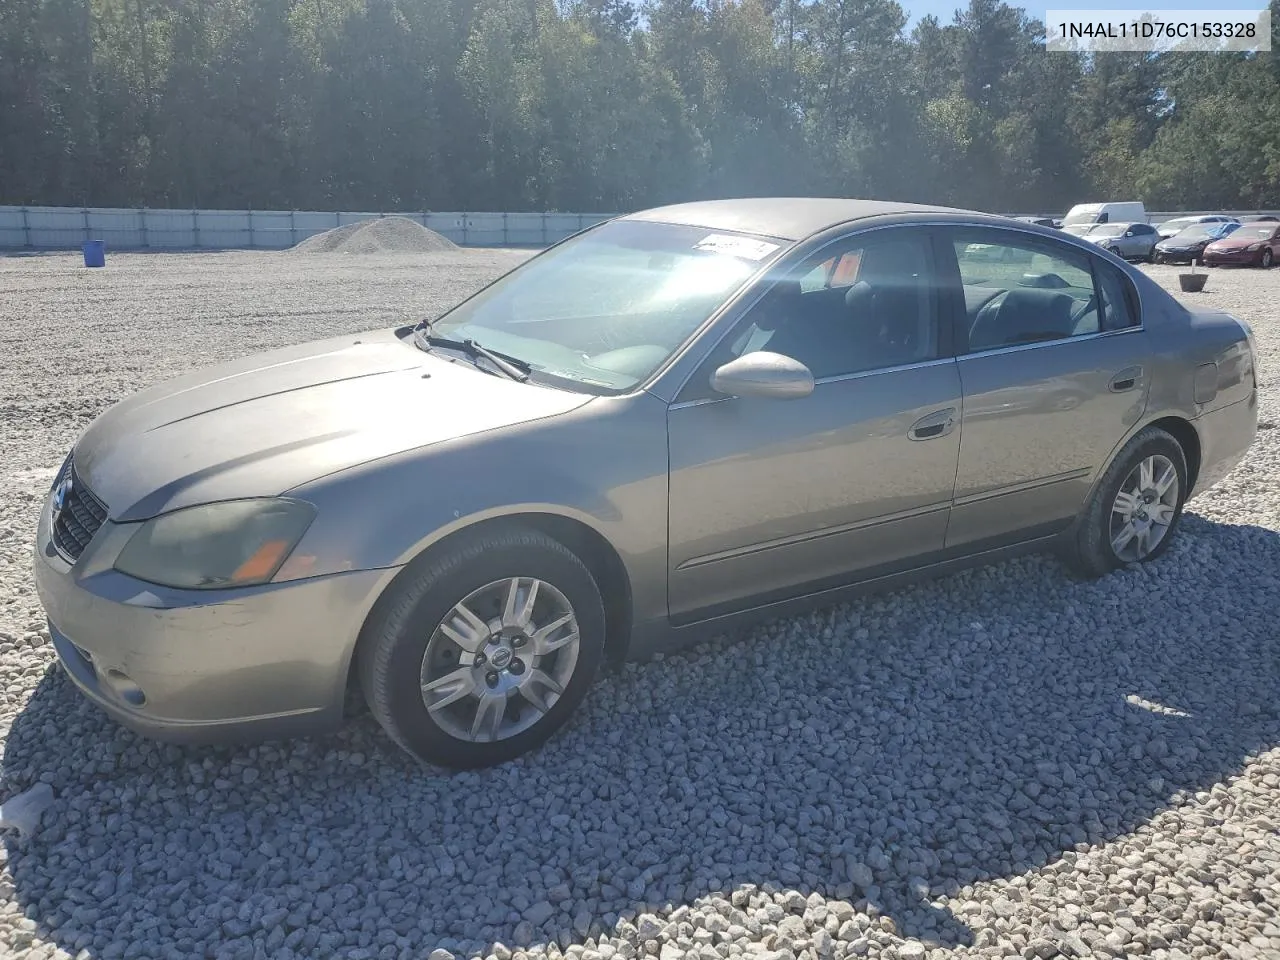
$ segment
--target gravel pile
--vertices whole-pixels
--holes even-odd
[[[399,322],[438,311],[523,255],[472,252],[323,264],[266,254],[116,255],[104,271],[83,271],[70,256],[0,260],[0,731],[5,730],[0,799],[45,781],[57,797],[34,838],[9,840],[0,867],[0,957],[325,958],[571,957],[586,960],[841,960],[852,957],[1274,957],[1280,954],[1280,441],[1280,271],[1215,271],[1203,296],[1252,320],[1263,356],[1264,428],[1249,459],[1216,490],[1194,501],[1180,540],[1158,564],[1090,584],[1071,583],[1052,559],[1031,557],[763,627],[605,677],[576,721],[540,753],[496,770],[450,775],[415,767],[362,715],[332,737],[254,747],[187,749],[156,745],[118,729],[80,699],[56,669],[26,567],[39,501],[74,435],[113,398],[194,366],[279,344]],[[1151,268],[1175,288],[1177,268]]]
[[[451,240],[413,220],[403,217],[386,217],[357,222],[332,229],[310,237],[291,248],[292,252],[307,254],[322,253],[379,254],[446,251],[459,249]]]

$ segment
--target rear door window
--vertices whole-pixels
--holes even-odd
[[[1119,267],[1068,245],[1017,232],[983,228],[960,228],[949,231],[949,241],[954,249],[964,296],[964,314],[957,335],[959,347],[970,353],[1065,340],[1140,326],[1140,303],[1131,281]],[[1151,232],[1150,225],[1136,224],[1135,232]]]

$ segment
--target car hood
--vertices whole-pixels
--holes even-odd
[[[1171,236],[1158,244],[1157,247],[1163,247],[1171,249],[1191,249],[1197,247],[1202,247],[1211,242],[1209,238],[1202,238],[1186,240],[1177,240]]]
[[[1208,246],[1221,251],[1244,249],[1254,244],[1261,244],[1267,242],[1256,237],[1246,237],[1230,236],[1211,242]]]
[[[180,507],[218,500],[280,494],[302,483],[357,464],[420,447],[568,412],[590,401],[590,396],[510,380],[418,350],[388,330],[332,338],[225,362],[158,384],[115,404],[91,424],[73,449],[77,475],[107,506],[112,521],[140,520]]]

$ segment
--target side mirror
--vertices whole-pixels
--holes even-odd
[[[805,365],[790,357],[766,351],[755,351],[716,368],[709,381],[714,391],[732,396],[783,399],[801,399],[813,393],[815,383],[812,373]]]
[[[1130,230],[1129,230],[1125,232],[1124,236],[1126,237],[1130,237],[1134,236],[1134,231]]]

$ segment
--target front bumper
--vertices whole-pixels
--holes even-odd
[[[130,531],[108,521],[73,565],[54,549],[50,532],[50,506],[46,502],[39,522],[33,560],[34,583],[47,615],[55,649],[66,672],[84,695],[122,724],[144,735],[178,742],[215,742],[270,739],[331,730],[341,723],[349,663],[361,625],[374,600],[396,570],[359,571],[251,588],[220,591],[172,590],[136,580],[109,567],[110,557]]]
[[[1193,249],[1161,249],[1157,248],[1155,252],[1156,259],[1162,259],[1166,262],[1175,263],[1186,262],[1188,263],[1200,257],[1203,253],[1199,250]]]
[[[1250,265],[1259,263],[1261,258],[1261,250],[1250,251],[1242,248],[1237,250],[1221,251],[1206,250],[1203,256],[1205,263],[1209,265],[1231,265],[1235,264]]]

